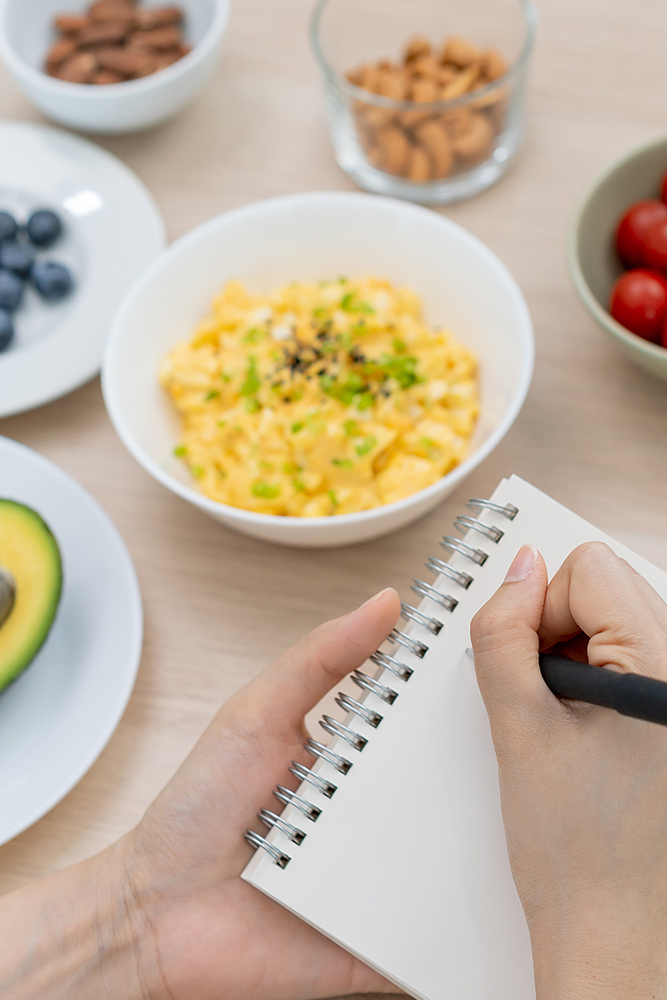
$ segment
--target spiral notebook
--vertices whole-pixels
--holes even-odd
[[[423,598],[418,608],[402,605],[406,622],[354,677],[359,695],[342,695],[340,721],[325,715],[322,734],[307,743],[313,766],[294,765],[293,773],[303,781],[295,793],[279,785],[275,794],[285,809],[260,814],[264,834],[245,834],[257,849],[242,877],[377,970],[404,991],[423,1000],[530,1000],[535,996],[528,930],[512,879],[501,818],[496,762],[487,718],[468,650],[470,619],[498,587],[519,547],[527,541],[540,548],[552,576],[572,549],[588,540],[604,540],[667,599],[667,575],[517,476],[502,481],[490,500],[471,500],[468,511],[455,521],[461,537],[445,536],[441,555],[427,560],[432,582],[415,581],[413,590]]]

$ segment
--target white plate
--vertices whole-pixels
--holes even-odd
[[[95,761],[116,728],[132,691],[139,663],[142,639],[142,614],[140,593],[133,565],[120,536],[107,515],[81,486],[43,457],[15,442],[0,436],[0,495],[23,502],[37,510],[53,530],[63,554],[64,589],[56,620],[45,645],[31,665],[0,696],[0,844],[7,842],[39,819],[69,792]]]
[[[62,261],[72,269],[76,285],[74,293],[58,305],[44,304],[32,290],[15,316],[16,338],[9,350],[0,354],[0,417],[22,412],[56,399],[88,381],[99,371],[107,334],[116,309],[134,280],[166,245],[164,224],[150,193],[132,171],[112,154],[88,141],[51,127],[8,121],[0,122],[0,208],[15,212],[21,222],[37,207],[51,207],[61,215],[65,224],[66,235],[42,256]]]

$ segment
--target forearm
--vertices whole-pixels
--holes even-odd
[[[5,1000],[108,1000],[147,1000],[151,994],[140,979],[149,956],[140,952],[151,945],[132,900],[124,872],[125,841],[121,841],[97,857],[0,898],[0,996]]]

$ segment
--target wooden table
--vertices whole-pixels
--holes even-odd
[[[527,298],[536,326],[537,362],[532,390],[516,425],[493,454],[447,502],[423,519],[395,534],[363,545],[324,552],[274,547],[229,531],[155,484],[124,450],[106,415],[97,380],[62,400],[28,414],[0,421],[0,432],[44,453],[82,483],[108,511],[128,544],[143,588],[146,618],[144,654],[132,701],[109,745],[84,779],[47,817],[0,850],[0,892],[88,856],[131,827],[197,739],[216,707],[278,652],[321,620],[348,610],[386,584],[396,585],[403,594],[467,497],[488,495],[502,476],[515,471],[667,569],[666,497],[667,387],[625,362],[584,312],[565,273],[564,236],[567,219],[584,184],[614,157],[666,130],[664,40],[667,35],[667,6],[659,0],[641,0],[632,8],[623,0],[543,0],[538,42],[533,64],[528,138],[517,165],[494,189],[445,213],[483,239],[512,270]],[[100,140],[134,169],[154,193],[173,239],[214,214],[257,199],[294,191],[353,187],[333,161],[324,119],[319,81],[305,33],[312,0],[236,0],[222,62],[214,80],[184,115],[142,135]],[[3,73],[0,79],[0,118],[41,121]]]

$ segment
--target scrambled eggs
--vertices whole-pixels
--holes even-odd
[[[182,441],[174,450],[186,462],[204,494],[219,502],[257,512],[311,517],[360,511],[401,499],[437,481],[462,460],[479,411],[475,357],[446,331],[430,329],[422,319],[420,298],[411,291],[372,277],[361,280],[338,279],[314,284],[293,282],[268,296],[249,293],[239,282],[231,281],[214,301],[210,316],[198,326],[191,341],[181,343],[162,361],[159,378],[183,419]]]

